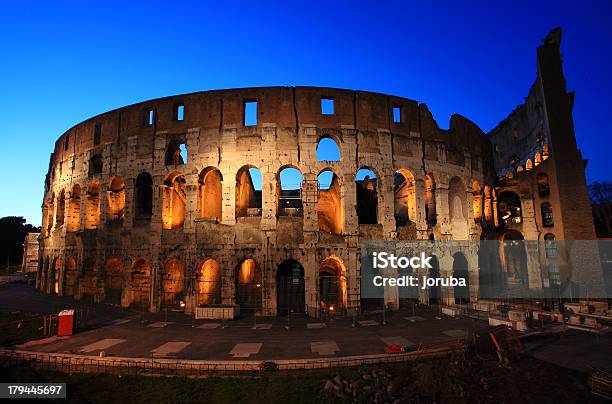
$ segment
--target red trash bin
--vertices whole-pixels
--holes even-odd
[[[58,315],[58,337],[63,336],[69,336],[73,334],[74,310],[70,309],[71,310],[65,310],[61,311]]]

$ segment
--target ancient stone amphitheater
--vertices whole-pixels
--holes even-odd
[[[45,184],[38,284],[46,292],[156,311],[166,306],[191,312],[197,306],[239,306],[242,311],[274,316],[290,312],[316,315],[322,307],[331,312],[350,313],[360,310],[360,250],[362,240],[475,240],[511,232],[511,239],[567,238],[574,227],[566,224],[562,212],[565,192],[571,189],[584,204],[584,169],[560,182],[553,148],[563,154],[563,164],[580,158],[575,142],[566,147],[567,123],[551,124],[550,119],[572,119],[562,74],[558,42],[553,36],[538,49],[538,77],[525,103],[488,135],[463,116],[453,114],[448,131],[439,128],[425,104],[413,100],[378,93],[314,87],[267,87],[209,91],[156,99],[110,111],[77,124],[57,139]],[[478,298],[478,267],[469,263],[470,298]],[[518,154],[511,164],[504,160]],[[543,103],[548,96],[556,102]]]

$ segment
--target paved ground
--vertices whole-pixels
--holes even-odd
[[[388,313],[383,317],[382,313],[361,316],[355,319],[334,319],[324,322],[304,316],[255,318],[251,317],[233,321],[195,321],[189,316],[178,313],[141,313],[104,305],[82,306],[89,314],[87,328],[72,336],[29,347],[28,350],[96,355],[104,350],[106,356],[151,357],[228,360],[245,358],[257,360],[332,357],[382,353],[386,345],[398,344],[411,348],[424,344],[433,344],[456,338],[467,338],[476,329],[487,327],[486,322],[470,319],[456,319],[441,315],[436,309],[427,307]],[[532,356],[581,371],[588,371],[591,366],[612,369],[612,335],[599,338],[585,332],[567,331],[561,339],[540,340],[527,344]],[[21,311],[33,313],[56,313],[63,309],[75,307],[75,302],[71,299],[45,295],[30,286],[19,284],[0,285],[0,310]]]

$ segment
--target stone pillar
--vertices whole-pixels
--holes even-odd
[[[414,218],[416,226],[417,232],[417,239],[425,240],[428,239],[427,229],[427,225],[425,207],[425,198],[424,194],[425,190],[424,179],[415,177],[415,190],[416,218]]]

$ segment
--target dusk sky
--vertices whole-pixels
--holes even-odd
[[[612,51],[611,2],[448,2],[337,2],[309,1],[297,6],[289,2],[209,2],[146,2],[7,3],[0,14],[0,92],[0,181],[0,216],[12,215],[25,216],[29,222],[40,226],[44,179],[55,140],[70,127],[99,113],[148,99],[202,90],[258,86],[323,86],[373,91],[397,95],[427,103],[441,128],[448,128],[450,114],[461,113],[487,132],[523,101],[536,77],[536,48],[550,29],[562,25],[564,65],[569,91],[576,91],[574,115],[578,144],[588,161],[588,182],[611,180],[609,142]]]

